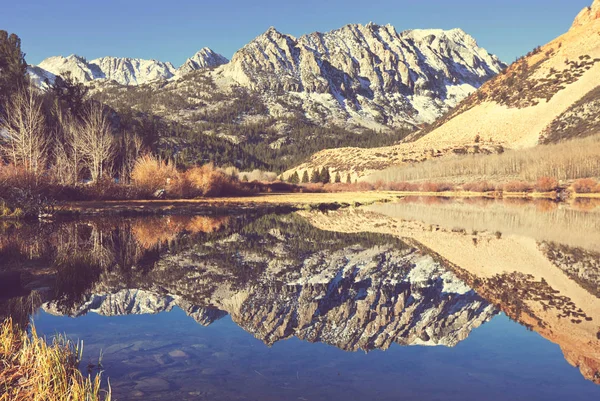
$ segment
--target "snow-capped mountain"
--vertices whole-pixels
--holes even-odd
[[[286,169],[301,162],[320,150],[341,146],[366,147],[394,145],[407,133],[440,117],[505,67],[499,59],[477,45],[476,41],[462,30],[413,30],[398,32],[392,25],[353,24],[325,33],[316,32],[296,38],[271,28],[236,52],[230,61],[206,48],[202,49],[177,69],[167,62],[106,58],[91,61],[75,56],[49,58],[38,66],[54,75],[67,70],[81,82],[94,82],[90,95],[118,111],[123,107],[138,109],[142,98],[152,114],[167,121],[174,121],[195,132],[209,132],[221,142],[250,145],[249,155],[225,161],[240,166],[262,164],[268,169]],[[275,161],[260,148],[265,144],[279,152]],[[120,85],[129,85],[128,91],[122,91]],[[157,96],[147,97],[148,90]],[[189,143],[179,143],[182,149]]]
[[[196,70],[207,68],[213,68],[228,63],[229,60],[223,56],[215,52],[208,47],[203,48],[190,58],[188,58],[184,64],[178,68],[178,73],[182,75]]]
[[[170,62],[132,58],[103,57],[88,61],[84,58],[76,55],[71,55],[67,57],[56,56],[45,59],[37,66],[30,69],[30,74],[36,83],[39,77],[46,78],[50,81],[57,75],[69,72],[74,79],[84,83],[96,80],[114,81],[122,85],[139,85],[163,79],[168,79],[177,75],[205,68],[212,68],[227,62],[227,59],[208,48],[204,48],[183,64],[180,70],[176,69]]]
[[[411,30],[398,33],[392,25],[381,26],[370,23],[366,25],[352,24],[327,33],[316,32],[296,38],[271,28],[238,51],[223,69],[223,75],[249,88],[262,91],[291,92],[306,94],[328,94],[351,114],[376,117],[392,122],[408,121],[412,123],[431,122],[502,70],[505,66],[499,59],[477,45],[476,40],[460,29],[445,30]]]

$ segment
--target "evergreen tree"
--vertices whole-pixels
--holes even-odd
[[[346,182],[347,184],[351,184],[352,183],[351,179],[351,175],[348,173]]]
[[[70,111],[73,116],[78,117],[82,116],[85,104],[85,97],[87,96],[88,90],[86,86],[72,78],[70,70],[64,73],[64,74],[56,76],[54,83],[50,86],[49,91],[66,110]]]
[[[296,171],[289,177],[288,181],[293,184],[298,184],[300,181],[299,176],[297,171]]]
[[[308,172],[309,171],[305,170],[302,177],[302,181],[300,182],[304,183],[308,183],[309,181],[309,177]]]
[[[312,183],[316,183],[320,182],[320,172],[318,168],[314,168],[311,174],[310,182]]]
[[[320,181],[325,184],[329,183],[331,181],[331,177],[329,171],[330,170],[326,167],[323,167],[320,174]]]
[[[21,40],[16,34],[10,34],[6,31],[0,29],[0,107],[18,90],[24,88],[28,82],[27,75],[27,65],[24,59],[25,55],[21,50]]]
[[[341,183],[341,177],[339,172],[337,172],[335,176],[335,183]]]

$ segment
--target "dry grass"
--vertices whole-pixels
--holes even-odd
[[[47,343],[45,339],[38,336],[34,326],[30,335],[13,325],[12,319],[8,319],[0,326],[0,401],[92,401],[101,400],[110,401],[111,397],[110,390],[106,391],[101,390],[101,379],[99,374],[94,377],[84,377],[78,369],[81,356],[81,348],[65,338],[60,336],[54,338],[51,344]]]
[[[367,181],[374,182],[379,180],[388,181],[436,181],[447,180],[468,181],[476,177],[495,182],[505,182],[509,180],[522,180],[534,182],[543,177],[553,177],[559,180],[570,180],[598,176],[600,169],[600,134],[588,138],[569,141],[557,144],[539,146],[534,149],[514,150],[494,155],[473,155],[455,156],[426,161],[417,164],[390,168],[367,177]]]

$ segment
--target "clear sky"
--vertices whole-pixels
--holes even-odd
[[[591,5],[592,0],[314,0],[199,0],[195,1],[161,0],[108,0],[98,1],[76,0],[17,0],[4,3],[0,15],[0,28],[20,35],[27,62],[35,65],[48,56],[77,54],[90,59],[103,56],[150,58],[171,62],[177,67],[202,47],[207,46],[229,58],[235,51],[273,25],[282,32],[297,36],[316,31],[324,32],[351,23],[367,23],[371,21],[382,25],[390,23],[399,31],[415,28],[461,28],[474,37],[480,45],[506,62],[512,62],[517,57],[567,31],[576,15],[583,7]]]

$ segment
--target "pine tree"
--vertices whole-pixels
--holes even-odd
[[[341,177],[339,172],[337,172],[335,176],[335,183],[341,183]]]
[[[348,173],[346,182],[347,184],[351,184],[352,183],[351,179],[351,175]]]
[[[8,35],[8,31],[0,30],[0,105],[2,105],[15,93],[20,89],[26,88],[27,80],[27,65],[24,59],[25,55],[21,50],[21,40],[17,35],[13,34]]]
[[[70,71],[67,71],[61,75],[56,76],[54,83],[50,86],[49,91],[51,93],[56,97],[61,104],[75,116],[79,118],[83,115],[86,97],[89,89],[82,83],[80,83],[73,79]]]
[[[297,170],[289,177],[288,181],[293,184],[298,184],[300,180],[299,177]]]
[[[304,183],[308,183],[309,181],[309,177],[308,172],[309,171],[305,170],[304,171],[301,182]]]
[[[320,179],[320,175],[321,176],[318,168],[316,168],[312,171],[310,181],[312,183],[317,183],[321,181]]]
[[[330,170],[326,167],[323,167],[320,174],[320,181],[325,184],[329,183],[331,181],[331,177],[329,171]]]

